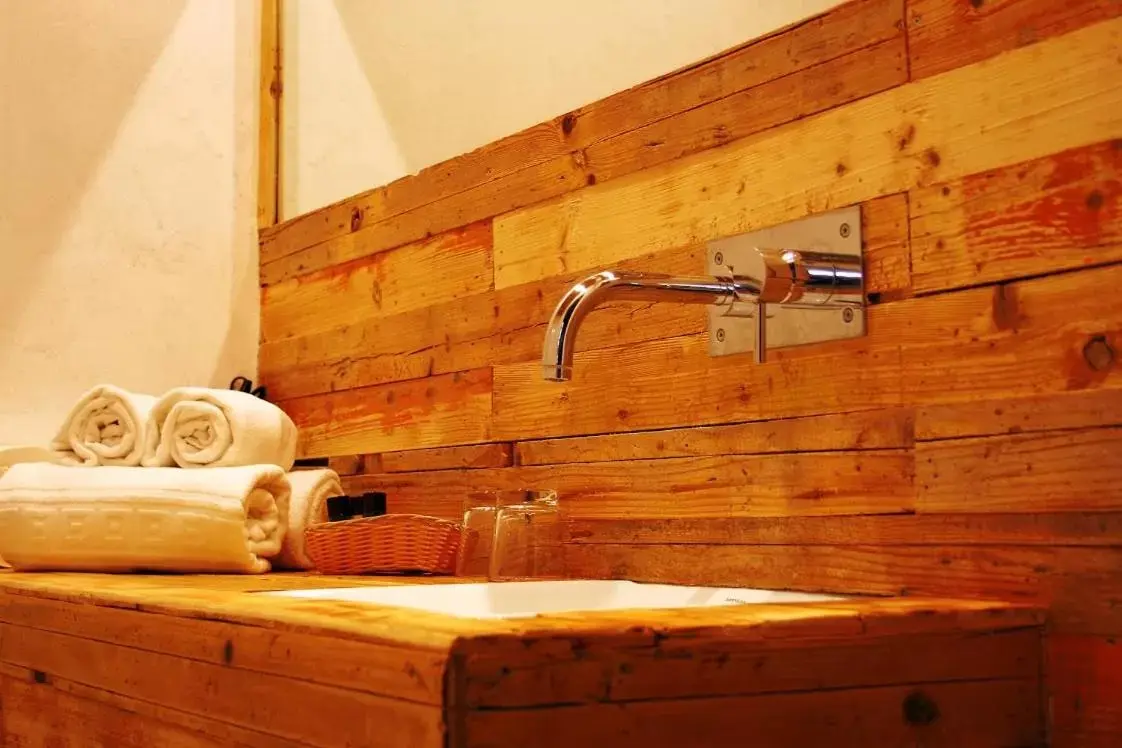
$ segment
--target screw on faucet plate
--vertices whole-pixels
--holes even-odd
[[[849,223],[842,223],[839,228],[839,233],[842,238],[846,238],[850,235],[851,229]]]
[[[725,342],[726,334],[723,328],[718,328],[715,334],[717,342]]]
[[[716,252],[714,256],[714,263],[718,265],[723,265],[724,258],[722,252]]]
[[[849,308],[845,308],[843,311],[843,318],[844,322],[849,323],[853,321],[855,316],[853,310]]]

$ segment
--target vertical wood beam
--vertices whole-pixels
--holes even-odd
[[[276,225],[280,219],[281,169],[280,149],[282,80],[282,0],[260,0],[261,14],[259,118],[258,183],[258,229]]]

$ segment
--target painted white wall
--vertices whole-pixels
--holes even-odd
[[[259,304],[255,237],[258,20],[257,0],[0,0],[0,443],[41,443],[49,439],[73,401],[87,388],[103,381],[154,394],[183,383],[225,386],[233,375],[255,373]]]
[[[598,99],[682,67],[838,4],[840,0],[572,0],[560,3],[526,0],[286,0],[285,183],[284,216],[301,214],[468,151]]]

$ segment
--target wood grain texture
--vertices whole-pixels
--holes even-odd
[[[279,404],[293,420],[300,431],[299,457],[308,457],[377,452],[389,449],[433,447],[461,443],[485,442],[490,440],[492,374],[490,368],[472,371],[283,401]]]
[[[903,86],[751,138],[583,190],[579,194],[495,219],[495,286],[501,288],[581,268],[590,268],[666,247],[699,242],[794,220],[821,211],[1052,154],[1058,150],[1090,144],[1122,136],[1122,93],[1109,83],[1119,72],[1120,22],[1113,20],[939,76]],[[797,198],[789,192],[792,184],[800,185]],[[978,122],[995,123],[979,132]]]
[[[971,401],[921,407],[915,411],[915,437],[920,440],[929,440],[959,437],[983,436],[1122,425],[1122,392],[1110,389],[1100,390],[1093,389],[997,400]]]
[[[438,649],[383,645],[214,621],[86,604],[79,605],[25,596],[15,601],[8,596],[0,597],[0,622],[112,644],[127,642],[130,648],[169,655],[200,662],[382,695],[422,704],[441,705],[445,654]]]
[[[916,482],[918,509],[924,512],[1009,512],[1106,511],[1122,509],[1122,427],[1048,433],[1024,434],[920,443],[916,448]]]
[[[824,517],[770,517],[573,519],[569,524],[569,542],[583,544],[709,544],[797,546],[801,545],[944,546],[974,545],[1099,546],[1114,547],[1122,535],[1122,512],[1087,512],[989,514],[985,513],[947,514],[914,514]]]
[[[950,183],[919,189],[912,193],[911,234],[913,258],[913,283],[918,293],[985,283],[1122,260],[1122,138],[962,178]]]
[[[399,473],[404,472],[461,469],[497,468],[508,467],[513,464],[513,445],[509,443],[492,443],[457,447],[441,447],[429,449],[383,453],[377,456],[377,471],[369,470],[366,472]]]
[[[260,4],[260,29],[258,138],[257,225],[260,230],[275,225],[280,219],[281,179],[280,139],[282,110],[281,100],[283,88],[282,69],[283,58],[281,24],[282,0],[263,0]]]
[[[884,300],[909,296],[912,287],[909,230],[909,208],[908,195],[902,193],[872,200],[862,204],[862,235],[867,292],[871,300]]]
[[[261,333],[263,342],[326,330],[371,318],[384,317],[420,309],[463,296],[486,292],[491,286],[491,231],[489,223],[481,223],[428,241],[403,247],[393,251],[359,258],[263,289]]]
[[[917,79],[940,73],[1078,29],[1105,19],[1118,16],[1122,11],[1117,0],[1069,0],[1062,2],[1047,0],[908,0],[908,30],[911,76]]]
[[[1048,675],[1052,702],[1053,744],[1054,748],[1107,748],[1117,745],[1122,729],[1122,643],[1115,637],[1053,636],[1048,639]]]
[[[439,746],[442,739],[440,709],[301,681],[241,670],[33,629],[4,624],[0,648],[0,658],[18,665],[141,700],[159,693],[161,703],[176,709],[254,729],[265,727],[280,738],[328,748],[352,741],[368,741],[376,735],[386,743],[390,737],[402,745]],[[200,690],[196,684],[206,682],[208,687]]]
[[[365,472],[366,456],[362,455],[347,455],[345,456],[333,456],[328,459],[328,468],[335,471],[339,476],[350,475]]]
[[[598,183],[722,145],[900,85],[907,80],[905,43],[901,32],[895,38],[784,76],[591,145],[585,150],[588,167]]]
[[[709,699],[643,701],[546,709],[477,711],[465,714],[461,736],[454,736],[452,746],[533,746],[555,748],[599,741],[621,748],[668,748],[689,745],[720,747],[744,746],[744,731],[751,731],[753,747],[776,748],[792,746],[827,745],[843,748],[922,745],[943,748],[994,748],[1014,745],[1039,746],[1044,736],[1038,684],[1033,678],[909,686]],[[919,689],[938,705],[940,719],[925,726],[914,726],[901,719],[902,703]]]
[[[752,454],[898,448],[907,448],[913,445],[912,412],[904,407],[823,416],[716,426],[519,442],[516,446],[516,462],[520,465],[535,465],[739,454]]]
[[[400,499],[410,496],[429,502],[439,498],[461,507],[469,491],[492,489],[553,489],[563,494],[571,517],[671,516],[676,517],[793,516],[894,513],[912,510],[912,456],[900,449],[863,452],[835,452],[740,456],[736,455],[556,465],[465,471],[450,470],[351,477],[347,481],[348,490],[383,490]]]
[[[632,545],[574,544],[566,545],[566,559],[571,576],[709,585],[735,585],[740,580],[751,580],[752,587],[854,594],[956,596],[968,599],[997,599],[1039,604],[1049,607],[1054,630],[1065,633],[1108,634],[1122,630],[1122,579],[1115,573],[1122,560],[1122,548],[1047,547],[994,545],[978,546],[773,545],[685,544]]]
[[[466,658],[469,675],[462,702],[471,709],[522,708],[563,704],[627,702],[644,699],[711,698],[785,692],[816,691],[826,686],[841,689],[990,678],[1039,678],[1042,655],[1042,631],[1037,627],[996,632],[919,635],[864,639],[856,636],[850,642],[778,648],[761,641],[729,641],[725,646],[670,652],[657,648],[599,652],[592,648],[579,658],[518,658],[502,655]]]
[[[517,440],[825,414],[850,409],[973,401],[1099,388],[1116,389],[1121,381],[1113,352],[1122,346],[1122,305],[1114,291],[1122,281],[1122,267],[1114,266],[937,296],[911,298],[869,307],[867,338],[778,351],[759,366],[740,357],[708,358],[706,338],[698,336],[659,340],[628,347],[624,356],[614,349],[576,355],[573,380],[563,384],[542,381],[538,363],[495,366],[494,438]]]
[[[299,271],[293,263],[278,263],[281,259],[368,227],[385,248],[424,236],[411,237],[409,226],[424,228],[421,216],[431,221],[426,230],[437,234],[452,204],[489,216],[541,200],[585,185],[589,173],[580,170],[588,146],[894,38],[900,38],[903,24],[903,0],[859,0],[702,62],[612,96],[437,165],[261,232],[261,264],[275,266],[262,276],[274,280]],[[312,251],[303,262],[308,267],[323,265]],[[387,219],[412,211],[414,215],[395,223]],[[415,210],[435,203],[444,203],[425,211]]]
[[[77,698],[46,684],[28,683],[5,677],[0,679],[0,698],[3,702],[3,745],[36,748],[146,748],[153,746],[172,748],[216,748],[227,745],[244,748],[245,743],[224,741],[165,722],[92,700]]]
[[[546,324],[557,298],[571,285],[587,275],[581,272],[505,289],[476,294],[390,316],[369,318],[347,326],[304,333],[299,337],[263,342],[260,351],[261,380],[268,384],[271,396],[277,400],[474,369],[504,363],[539,359]],[[697,306],[615,303],[604,306],[584,324],[576,349],[590,350],[667,336],[700,333],[705,329],[705,311]],[[620,270],[656,269],[662,273],[696,275],[705,267],[704,247],[685,246],[620,263]],[[330,295],[323,289],[313,304],[330,304]],[[440,264],[440,256],[434,256],[431,263]]]
[[[267,285],[296,277],[356,257],[365,256],[454,229],[523,206],[568,193],[588,183],[588,174],[582,155],[578,153],[563,156],[535,165],[455,195],[430,206],[420,207],[299,251],[262,266],[260,278],[262,284]]]

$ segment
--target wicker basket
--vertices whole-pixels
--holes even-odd
[[[382,516],[316,524],[306,530],[306,547],[310,558],[321,573],[337,575],[384,573],[420,572],[436,574],[455,574],[462,526],[454,522],[433,517],[411,514],[390,514]]]

